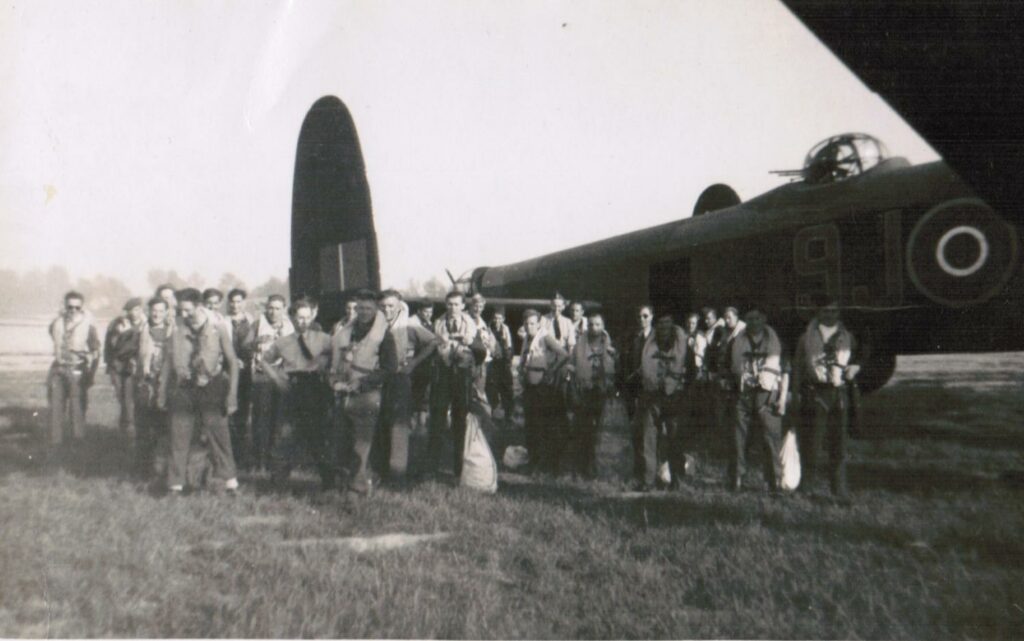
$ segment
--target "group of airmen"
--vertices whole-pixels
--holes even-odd
[[[637,330],[615,347],[600,312],[571,304],[556,292],[546,314],[528,308],[517,331],[510,330],[502,307],[485,316],[486,298],[453,290],[444,298],[445,313],[435,319],[432,304],[422,304],[412,313],[399,291],[357,291],[346,303],[345,316],[327,333],[317,322],[317,301],[270,295],[256,317],[247,312],[247,292],[233,288],[225,298],[220,290],[179,289],[163,284],[148,301],[133,297],[108,327],[102,343],[80,293],[68,292],[63,311],[50,326],[55,358],[48,377],[52,445],[60,445],[69,426],[75,438],[83,436],[87,391],[102,356],[120,406],[119,428],[135,438],[135,473],[161,482],[172,495],[187,489],[190,452],[201,442],[212,469],[211,487],[236,492],[238,470],[267,473],[274,484],[283,483],[298,464],[312,464],[326,489],[339,486],[363,496],[381,479],[399,482],[414,472],[428,476],[440,473],[445,442],[450,437],[454,478],[460,478],[468,415],[487,416],[492,438],[512,431],[518,377],[529,468],[536,472],[594,478],[599,427],[610,397],[622,396],[631,425],[634,482],[638,491],[677,486],[693,463],[686,453],[701,436],[719,444],[728,461],[726,481],[731,489],[741,489],[748,445],[761,445],[764,477],[771,491],[780,490],[784,417],[793,401],[799,404],[798,420],[785,423],[797,428],[803,462],[802,489],[815,488],[818,453],[827,439],[831,491],[846,498],[846,436],[858,367],[853,361],[855,339],[840,319],[838,302],[822,297],[791,358],[760,306],[734,307],[688,314],[682,327],[671,315],[646,304],[637,309]],[[427,432],[426,453],[410,455],[410,434]]]

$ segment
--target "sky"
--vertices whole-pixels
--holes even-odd
[[[354,117],[366,163],[385,285],[509,262],[688,216],[699,193],[713,182],[727,182],[746,200],[782,183],[768,170],[799,168],[808,149],[822,138],[846,131],[869,132],[915,164],[939,157],[883,100],[864,87],[782,4],[763,0],[578,1],[270,2],[50,2],[43,0],[0,7],[0,267],[19,270],[63,264],[75,278],[101,273],[119,277],[138,293],[149,291],[145,273],[153,267],[203,273],[209,283],[232,271],[252,286],[287,273],[295,145],[304,114],[318,98],[331,93],[344,101]]]

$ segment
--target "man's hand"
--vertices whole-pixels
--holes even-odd
[[[774,413],[778,416],[784,416],[786,412],[787,406],[785,399],[781,399],[774,404]]]
[[[847,367],[844,373],[844,379],[848,382],[852,382],[860,371],[861,366],[854,364]]]
[[[237,399],[233,398],[229,398],[227,402],[226,411],[227,415],[229,416],[233,415],[237,412],[238,408]]]

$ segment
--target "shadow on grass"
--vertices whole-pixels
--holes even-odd
[[[133,452],[132,437],[92,424],[87,424],[84,438],[78,440],[66,438],[63,444],[56,448],[49,446],[49,411],[43,407],[0,407],[0,476],[18,473],[41,476],[53,474],[58,470],[83,478],[128,478],[131,467]]]
[[[545,503],[562,508],[567,507],[581,515],[612,520],[639,530],[685,527],[698,528],[721,526],[744,527],[761,527],[785,535],[797,533],[820,537],[830,542],[839,541],[855,544],[874,544],[929,555],[950,551],[971,556],[981,563],[995,566],[1024,563],[1024,544],[1000,534],[977,529],[948,531],[926,544],[916,540],[918,536],[901,527],[816,517],[802,517],[801,508],[813,503],[824,507],[835,503],[825,496],[783,496],[768,500],[781,509],[765,509],[764,502],[742,500],[753,496],[753,492],[727,496],[724,492],[656,492],[643,496],[608,496],[576,488],[528,482],[504,483],[499,491],[506,496]],[[921,475],[921,482],[934,483],[935,479]]]
[[[865,398],[862,419],[857,439],[876,440],[896,438],[941,441],[975,448],[1024,451],[1024,398],[1017,392],[1004,390],[994,391],[975,389],[917,385],[906,382],[893,385]]]

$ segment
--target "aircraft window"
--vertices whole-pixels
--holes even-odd
[[[823,184],[839,181],[862,173],[876,166],[887,157],[888,153],[883,143],[877,139],[866,134],[844,134],[829,138],[815,145],[807,155],[802,173],[805,181],[812,184]]]

